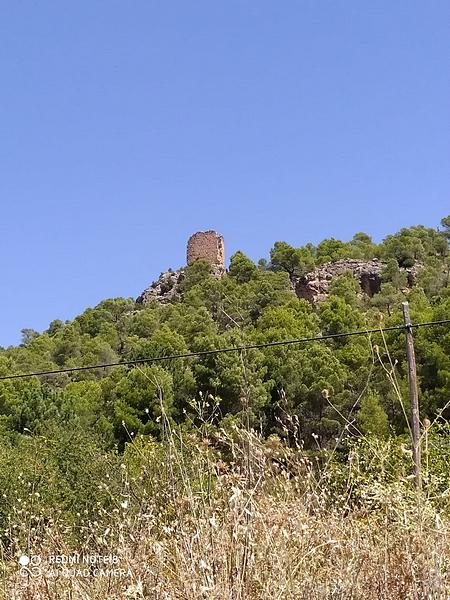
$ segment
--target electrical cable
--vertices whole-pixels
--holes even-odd
[[[149,357],[131,360],[85,366],[73,367],[61,369],[10,375],[0,376],[0,381],[32,377],[36,377],[66,373],[140,364],[145,363],[153,363],[172,360],[215,355],[223,353],[238,352],[255,349],[261,349],[286,345],[292,345],[312,342],[317,341],[324,341],[348,337],[364,335],[389,331],[401,330],[431,326],[442,325],[450,323],[450,319],[436,321],[403,325],[341,333],[322,335],[311,337],[249,345],[208,350],[163,356]]]

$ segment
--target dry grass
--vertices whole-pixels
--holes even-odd
[[[316,470],[300,451],[293,453],[283,449],[277,442],[265,443],[253,433],[240,432],[214,440],[228,457],[226,463],[221,460],[211,440],[193,436],[186,442],[170,431],[162,454],[155,443],[135,442],[128,452],[123,470],[123,492],[117,500],[117,507],[94,522],[85,523],[75,543],[74,531],[55,518],[30,531],[22,514],[12,526],[11,545],[3,548],[1,597],[5,599],[107,599],[146,598],[158,600],[205,599],[216,600],[299,599],[382,599],[397,600],[450,598],[449,547],[450,521],[423,496],[419,499],[412,491],[409,479],[400,477],[382,485],[370,481],[358,491],[358,500],[354,502],[355,478],[351,482],[343,470],[342,484],[336,485],[335,474]],[[58,577],[51,576],[51,555],[72,555],[75,550],[82,555],[116,555],[118,564],[95,565],[104,569],[123,569],[112,573],[59,573]],[[17,558],[24,553],[41,556],[40,575],[20,575]],[[86,569],[86,565],[74,564],[68,569]]]

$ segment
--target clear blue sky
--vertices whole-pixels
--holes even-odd
[[[346,240],[362,229],[378,240],[404,226],[420,223],[433,227],[450,212],[449,53],[448,29],[450,6],[446,0],[282,0],[164,0],[77,0],[72,2],[15,0],[0,3],[0,194],[2,213],[0,229],[0,346],[19,342],[22,326],[43,330],[53,318],[68,319],[108,297],[135,296],[164,270],[184,264],[186,238],[196,230],[215,229],[224,235],[228,257],[239,248],[255,259],[267,255],[276,239],[298,245],[332,236]]]

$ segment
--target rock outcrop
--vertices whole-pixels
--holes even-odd
[[[362,292],[371,297],[380,291],[381,281],[381,274],[385,265],[383,262],[376,258],[370,260],[344,259],[333,262],[326,263],[308,273],[302,277],[294,279],[292,283],[295,292],[298,297],[303,298],[314,304],[319,303],[327,299],[331,282],[337,277],[346,272],[351,272],[358,281],[361,287]],[[408,285],[412,286],[422,265],[417,264],[410,268],[400,269],[407,275]]]
[[[325,264],[297,279],[293,283],[295,292],[299,298],[304,298],[313,304],[326,300],[328,296],[330,284],[335,278],[344,273],[349,272],[359,281],[362,291],[371,296],[380,291],[381,279],[381,272],[383,269],[383,263],[376,259],[368,261],[363,261],[349,258]]]
[[[181,290],[180,285],[184,277],[184,269],[178,269],[180,270],[163,272],[157,281],[152,283],[148,288],[146,288],[136,300],[137,303],[143,304],[147,304],[155,300],[163,304],[174,302],[181,297]]]
[[[363,261],[355,259],[344,259],[334,262],[326,263],[303,276],[293,281],[294,289],[298,297],[303,298],[314,304],[321,302],[327,299],[331,282],[337,277],[346,272],[351,272],[355,278],[357,278],[363,291],[371,297],[380,290],[381,280],[381,272],[383,268],[383,263],[377,259],[367,261]]]

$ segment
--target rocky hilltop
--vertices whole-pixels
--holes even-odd
[[[304,298],[314,305],[328,299],[330,285],[335,278],[350,271],[360,284],[362,292],[371,297],[380,291],[381,281],[381,276],[385,263],[376,258],[371,260],[344,259],[326,263],[318,267],[301,277],[292,278],[292,291],[300,298]],[[217,277],[222,277],[226,272],[225,265],[223,237],[213,231],[195,233],[188,241],[187,254],[188,265],[199,259],[207,260],[211,265],[212,273]],[[170,270],[161,274],[158,280],[145,289],[137,299],[138,303],[146,304],[154,300],[164,304],[176,301],[182,297],[181,283],[184,277],[184,268],[174,271]],[[412,267],[400,269],[407,275],[408,286],[412,286],[422,265],[418,263]]]

